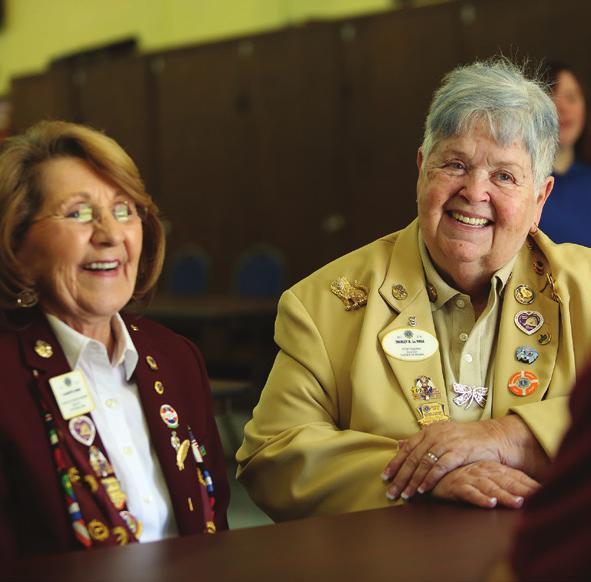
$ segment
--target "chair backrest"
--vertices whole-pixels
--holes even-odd
[[[285,288],[286,282],[286,263],[283,254],[276,248],[267,244],[258,244],[245,251],[239,258],[235,269],[234,290],[241,297],[278,297]]]
[[[208,285],[210,262],[208,256],[202,248],[195,246],[190,246],[178,250],[172,257],[171,266],[169,270],[168,283],[168,289],[172,294],[194,296],[203,294],[207,291]]]

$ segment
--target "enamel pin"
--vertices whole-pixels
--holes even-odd
[[[109,476],[113,474],[113,470],[111,465],[105,456],[99,448],[94,445],[91,445],[89,451],[89,460],[92,467],[95,473],[99,477],[104,478]]]
[[[528,285],[524,284],[520,284],[515,288],[514,292],[514,296],[517,302],[523,305],[528,305],[532,303],[535,299],[535,293]]]
[[[417,407],[420,417],[418,421],[421,426],[427,426],[435,422],[448,421],[450,417],[445,412],[444,405],[439,403],[430,403]]]
[[[434,398],[438,398],[440,394],[439,390],[435,387],[431,378],[424,375],[417,378],[414,385],[411,389],[413,399],[418,400],[429,400]]]
[[[534,348],[529,346],[521,346],[516,349],[515,356],[518,361],[529,364],[533,364],[535,362],[539,355],[538,351]]]
[[[160,414],[161,418],[168,428],[173,429],[179,427],[179,418],[177,413],[175,409],[171,405],[167,404],[163,404],[160,408]]]
[[[544,319],[541,313],[534,311],[524,310],[526,311],[519,311],[515,316],[514,320],[517,327],[522,331],[528,335],[532,335],[540,329],[544,323]]]
[[[89,447],[93,444],[96,434],[96,428],[91,418],[85,415],[72,418],[69,422],[68,425],[70,433],[76,441],[88,447]]]
[[[539,384],[538,378],[532,371],[520,371],[511,376],[508,383],[508,388],[514,395],[522,397],[530,394],[536,390]]]

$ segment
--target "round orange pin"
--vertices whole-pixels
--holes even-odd
[[[537,389],[539,382],[538,378],[532,371],[520,371],[511,376],[508,383],[508,389],[517,396],[527,396]]]

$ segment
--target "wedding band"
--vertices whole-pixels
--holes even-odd
[[[438,462],[439,458],[438,456],[433,453],[434,452],[428,451],[425,456],[434,464]]]

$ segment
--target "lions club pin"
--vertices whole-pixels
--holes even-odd
[[[514,320],[517,327],[522,331],[528,335],[532,335],[542,327],[544,320],[542,314],[536,311],[525,310],[523,311],[519,311],[515,316]]]
[[[532,371],[519,371],[511,376],[508,383],[508,388],[514,395],[522,397],[527,396],[536,390],[539,384],[538,378]]]
[[[160,414],[161,418],[166,425],[171,429],[177,428],[179,425],[179,419],[178,415],[176,411],[170,404],[165,404],[160,407]]]

